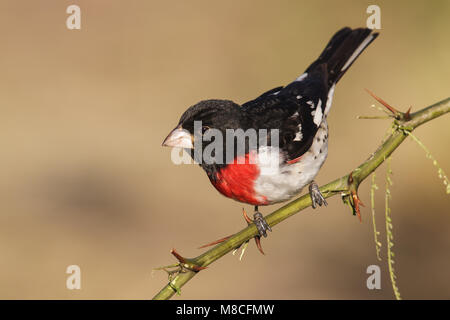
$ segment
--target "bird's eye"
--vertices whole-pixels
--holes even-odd
[[[202,134],[205,134],[206,131],[210,129],[208,126],[202,126]]]

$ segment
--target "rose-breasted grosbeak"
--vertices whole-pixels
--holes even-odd
[[[255,206],[255,223],[261,236],[266,236],[266,231],[271,229],[258,211],[258,205],[267,205],[285,201],[295,196],[308,184],[314,208],[318,205],[327,204],[313,180],[327,157],[328,135],[327,116],[330,110],[336,84],[363,51],[379,35],[368,29],[357,29],[343,28],[333,36],[317,60],[312,63],[303,74],[288,85],[275,88],[264,93],[255,99],[240,105],[228,100],[208,100],[202,101],[191,107],[182,115],[178,125],[163,142],[163,146],[180,147],[190,150],[195,160],[194,148],[195,139],[199,139],[209,129],[216,129],[223,133],[223,146],[227,145],[225,140],[227,129],[242,130],[278,129],[278,139],[277,144],[269,139],[266,144],[252,147],[247,140],[242,152],[231,150],[235,155],[234,161],[226,163],[204,161],[199,164],[205,171],[214,187],[225,196]],[[194,121],[202,121],[201,133],[194,133]],[[267,165],[267,157],[277,161]],[[202,147],[206,147],[209,142],[201,140]],[[223,147],[224,154],[230,151]]]

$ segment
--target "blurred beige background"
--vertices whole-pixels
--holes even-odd
[[[79,299],[150,299],[168,280],[162,271],[151,276],[151,268],[175,262],[168,250],[174,247],[185,256],[196,256],[200,245],[240,230],[245,224],[241,216],[242,205],[219,195],[198,166],[174,166],[170,160],[170,150],[161,147],[161,142],[186,108],[204,98],[226,98],[242,103],[271,88],[291,82],[316,58],[334,32],[344,26],[365,26],[366,7],[374,1],[250,1],[0,1],[0,138],[1,156],[0,179],[0,298]],[[251,242],[243,261],[229,254],[203,271],[182,290],[182,299],[211,299],[368,299],[393,298],[387,271],[384,224],[384,165],[377,173],[377,223],[381,233],[383,262],[376,261],[370,211],[369,182],[363,183],[360,192],[364,204],[362,225],[337,196],[329,200],[329,206],[313,212],[310,208],[277,226],[263,245],[267,255],[262,257]],[[331,128],[329,157],[317,179],[320,185],[345,174],[367,158],[380,142],[390,122],[380,120],[355,120],[357,115],[377,114],[370,106],[376,102],[363,90],[367,87],[399,109],[418,109],[449,97],[450,60],[449,55],[450,1],[375,1],[381,8],[382,34],[357,61],[338,86],[329,122]],[[393,162],[392,210],[398,283],[403,298],[450,298],[450,201],[434,167],[417,145],[408,140],[394,153]],[[449,117],[444,116],[415,131],[449,174]],[[82,11],[82,29],[71,31],[65,27],[66,9],[69,4],[78,4]],[[382,270],[382,290],[369,291],[366,287],[366,267],[378,263]],[[74,264],[82,267],[82,290],[66,290],[66,266]],[[262,208],[266,215],[277,206]]]

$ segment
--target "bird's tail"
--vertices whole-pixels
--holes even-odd
[[[330,86],[338,82],[348,69],[369,44],[378,36],[378,33],[372,33],[371,29],[364,28],[352,29],[347,27],[338,31],[331,39],[324,50],[316,61],[312,63],[306,72],[312,71],[319,66],[325,63],[328,73],[328,83]]]

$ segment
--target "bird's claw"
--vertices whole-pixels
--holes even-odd
[[[256,226],[260,237],[262,236],[267,237],[267,231],[272,231],[269,225],[264,218],[262,214],[258,211],[254,213],[254,218],[253,222]]]
[[[328,204],[325,199],[321,193],[317,184],[313,181],[309,186],[309,191],[312,202],[312,206],[314,210],[317,206],[317,205],[321,206],[323,205],[327,206]]]

